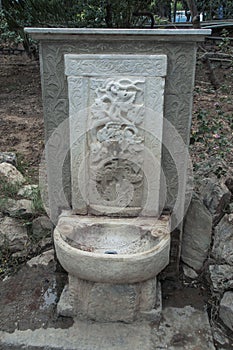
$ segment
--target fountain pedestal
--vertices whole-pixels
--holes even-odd
[[[141,283],[128,284],[112,284],[92,282],[79,279],[73,276],[69,276],[69,283],[63,291],[58,304],[57,311],[59,315],[70,317],[76,317],[79,319],[83,320],[87,319],[99,322],[122,322],[131,323],[138,320],[146,320],[154,323],[160,321],[162,308],[161,297],[161,290],[160,283],[157,288],[157,281],[156,277]]]

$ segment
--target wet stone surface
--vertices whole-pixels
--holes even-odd
[[[56,310],[56,304],[60,296],[62,290],[67,280],[66,274],[62,272],[55,272],[55,267],[53,262],[46,267],[41,266],[31,267],[25,266],[16,274],[0,282],[0,308],[1,312],[0,317],[0,329],[3,331],[12,332],[17,329],[20,330],[44,328],[51,327],[58,328],[63,328],[70,327],[73,322],[70,318],[57,317]]]

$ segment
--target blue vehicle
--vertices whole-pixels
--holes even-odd
[[[185,11],[181,10],[183,11],[177,11],[176,13],[176,17],[175,19],[177,19],[174,21],[179,22],[186,22],[187,20],[187,18],[185,14]]]

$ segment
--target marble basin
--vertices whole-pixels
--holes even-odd
[[[60,216],[58,224],[54,232],[54,241],[58,259],[65,270],[72,276],[89,281],[104,283],[114,283],[116,284],[141,282],[153,278],[168,264],[169,260],[170,239],[169,220],[168,216],[157,220],[149,218],[115,218],[97,217],[74,215],[63,215]]]

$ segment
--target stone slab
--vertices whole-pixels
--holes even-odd
[[[181,255],[183,262],[187,264],[190,267],[197,271],[201,269],[205,260],[207,257],[211,242],[212,228],[212,218],[210,212],[206,209],[204,205],[198,197],[194,197],[191,202],[184,223],[184,229],[182,243],[182,250]]]
[[[100,35],[111,36],[113,40],[113,38],[120,35],[125,36],[129,40],[131,39],[132,35],[141,37],[145,37],[149,38],[152,36],[159,36],[168,38],[169,36],[174,37],[178,40],[193,41],[203,41],[205,36],[211,35],[211,30],[209,29],[150,29],[125,29],[121,28],[113,29],[97,28],[99,29],[83,28],[25,28],[25,32],[26,32],[36,39],[49,39],[54,38],[64,40],[64,36],[70,36],[71,40],[73,35],[78,35],[82,36],[87,35],[91,35],[93,38],[93,40],[97,40],[96,36]]]
[[[76,321],[73,326],[67,329],[53,329],[55,328],[20,331],[16,331],[13,333],[0,332],[0,345],[13,346],[16,348],[23,346],[28,347],[39,349],[62,350],[131,350],[152,350],[151,335],[151,327],[147,324],[142,323],[138,324],[129,325],[121,323],[91,323]]]
[[[207,312],[196,309],[188,305],[182,308],[167,307],[163,311],[163,320],[158,327],[153,329],[152,335],[154,350],[163,350],[167,349],[172,350],[215,350],[208,318]]]
[[[5,350],[26,348],[32,350],[46,349],[53,350],[117,350],[163,350],[167,349],[172,350],[215,350],[210,329],[207,313],[203,311],[195,309],[189,305],[183,308],[177,308],[169,307],[163,310],[163,320],[158,327],[152,327],[148,323],[140,322],[132,324],[116,323],[101,323],[77,321],[69,329],[55,329],[53,328],[21,331],[15,331],[14,333],[0,332],[0,349],[2,344]]]

